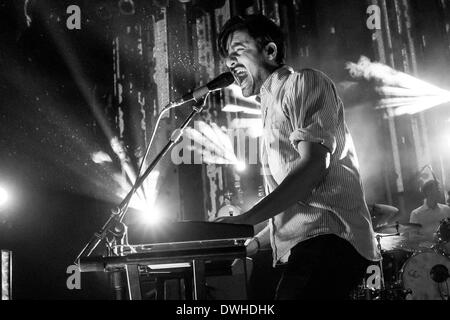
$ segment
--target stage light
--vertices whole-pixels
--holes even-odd
[[[95,163],[97,164],[112,163],[112,160],[110,156],[106,153],[102,151],[96,151],[98,152],[91,153],[91,160]]]
[[[413,115],[430,109],[450,102],[450,92],[428,83],[405,73],[397,71],[386,65],[380,63],[372,62],[366,57],[361,57],[358,63],[347,63],[347,68],[353,78],[363,78],[369,81],[375,80],[377,84],[376,90],[381,96],[379,103],[378,109],[389,109],[393,111],[389,114],[395,116],[408,115]]]
[[[258,164],[258,152],[259,144],[258,139],[262,134],[262,126],[261,119],[235,119],[231,124],[229,129],[220,128],[214,123],[209,124],[199,121],[195,123],[195,128],[186,128],[184,135],[184,148],[188,151],[194,151],[196,156],[194,163],[219,164],[234,165],[237,171],[241,172],[246,170],[246,164]],[[190,153],[185,153],[181,160],[187,163],[192,160]],[[249,157],[246,159],[247,153]]]
[[[241,161],[238,161],[235,165],[236,170],[239,172],[244,172],[246,170],[246,166],[245,162]]]
[[[248,97],[244,97],[242,94],[242,90],[238,85],[234,84],[231,85],[224,90],[231,93],[231,95],[235,98],[246,102],[256,107],[260,105],[260,103],[256,100],[256,96]]]
[[[257,109],[255,109],[248,107],[241,106],[233,104],[227,104],[222,110],[223,112],[232,113],[243,113],[253,115],[261,115],[261,111]]]
[[[130,203],[130,207],[138,211],[141,219],[144,223],[149,224],[155,224],[159,222],[160,218],[160,210],[155,204],[158,194],[158,188],[157,190],[159,175],[160,177],[160,171],[156,170],[151,172],[147,178],[143,183],[141,187],[132,198]],[[119,197],[124,198],[126,194],[126,190],[131,189],[131,185],[129,185],[122,180],[123,186],[122,191]]]
[[[10,200],[10,196],[6,189],[4,187],[0,186],[0,208],[6,205]]]
[[[152,209],[142,210],[140,213],[141,219],[145,224],[150,225],[154,225],[160,222],[161,220],[161,215],[158,208],[154,207]]]
[[[208,124],[202,121],[197,121],[195,124],[195,128],[187,128],[185,132],[185,137],[194,142],[194,146],[190,145],[188,149],[193,150],[201,156],[200,160],[204,163],[213,164],[211,163],[220,164],[233,164],[237,162],[232,139],[230,137],[229,132],[225,132],[214,123]]]

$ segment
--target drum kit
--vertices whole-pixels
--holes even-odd
[[[369,273],[364,281],[355,294],[354,298],[360,300],[450,300],[450,278],[449,274],[450,266],[450,219],[442,220],[436,232],[436,237],[431,241],[420,234],[422,226],[418,224],[393,222],[398,216],[400,210],[391,206],[377,204],[369,206],[379,251],[381,255],[381,259],[378,264],[370,267],[376,267],[367,270],[379,270],[376,281],[369,281],[369,277],[374,274]]]

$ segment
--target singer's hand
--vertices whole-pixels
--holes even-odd
[[[252,239],[248,239],[245,244],[246,248],[246,252],[248,257],[251,257],[257,254],[260,249],[260,245],[257,239],[255,238],[250,238]]]

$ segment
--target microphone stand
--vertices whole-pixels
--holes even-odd
[[[126,230],[122,222],[127,212],[130,201],[135,192],[139,189],[145,180],[167,152],[171,150],[181,137],[186,128],[195,115],[201,113],[205,105],[207,95],[203,98],[198,100],[193,107],[193,110],[187,118],[179,128],[175,130],[167,143],[141,176],[137,179],[134,185],[127,195],[114,211],[113,209],[111,215],[99,231],[94,234],[76,258],[75,265],[79,266],[80,258],[85,257],[89,257],[101,242],[110,234],[116,235],[112,230],[122,230]]]
[[[400,223],[396,222],[396,233],[394,234],[383,235],[379,234],[376,235],[377,244],[377,248],[381,256],[384,252],[381,245],[381,239],[391,237],[399,236],[401,235],[399,231],[399,224]],[[379,260],[380,272],[380,289],[382,296],[384,293],[386,288],[383,267],[383,258],[382,256],[380,262]]]

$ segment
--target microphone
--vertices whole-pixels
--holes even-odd
[[[209,93],[226,87],[230,85],[235,81],[234,77],[231,72],[223,73],[214,79],[204,86],[200,87],[189,93],[184,95],[183,97],[176,101],[171,103],[171,107],[175,107],[186,103],[192,101],[197,101]]]

